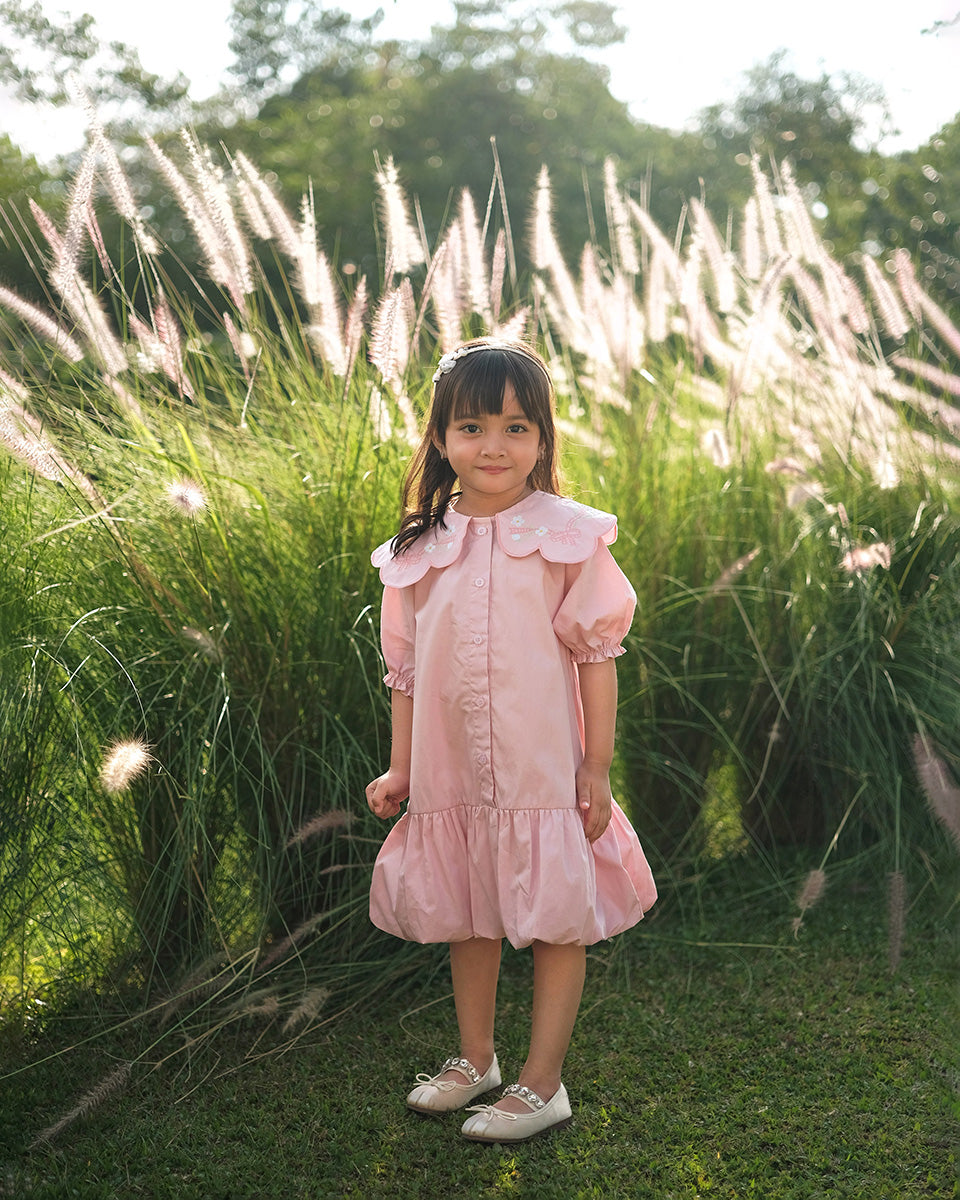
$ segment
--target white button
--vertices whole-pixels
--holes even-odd
[[[479,645],[483,644],[484,638],[480,635],[474,635],[473,641],[475,645]]]
[[[479,577],[474,579],[474,585],[478,588],[483,587],[485,583],[485,578]]]
[[[485,535],[488,531],[486,526],[481,525],[481,526],[476,527],[476,533],[479,535]]]
[[[484,697],[477,697],[474,701],[475,707],[480,708],[484,707],[486,701]]]
[[[486,765],[488,760],[486,754],[479,754],[476,761],[480,765]]]

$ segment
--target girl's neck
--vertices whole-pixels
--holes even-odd
[[[514,495],[487,497],[473,494],[469,495],[461,493],[452,504],[456,512],[463,516],[472,517],[491,517],[512,507],[534,493],[535,489],[527,484]]]

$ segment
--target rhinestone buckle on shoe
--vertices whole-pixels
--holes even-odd
[[[510,1084],[503,1090],[502,1097],[514,1095],[529,1104],[536,1109],[543,1109],[546,1103],[537,1093],[523,1085],[515,1084]]]
[[[469,1079],[472,1084],[479,1084],[481,1075],[470,1061],[464,1058],[456,1057],[451,1057],[446,1060],[437,1075],[442,1076],[448,1069],[455,1069],[465,1074]]]

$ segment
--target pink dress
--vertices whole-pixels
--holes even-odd
[[[635,925],[657,898],[652,874],[632,826],[616,802],[609,827],[593,844],[587,841],[576,801],[575,774],[583,755],[583,722],[576,664],[618,656],[633,615],[636,595],[607,548],[616,538],[616,517],[568,500],[537,491],[493,518],[468,517],[448,508],[443,527],[434,527],[394,559],[386,542],[371,556],[384,584],[381,633],[387,685],[414,697],[410,799],[406,811],[390,830],[375,863],[370,898],[370,918],[379,928],[404,939],[426,943],[507,937],[516,948],[538,941],[590,945]]]

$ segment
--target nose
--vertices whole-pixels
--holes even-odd
[[[496,458],[503,456],[504,452],[503,440],[500,434],[492,431],[484,440],[482,448],[482,453],[485,457]]]

